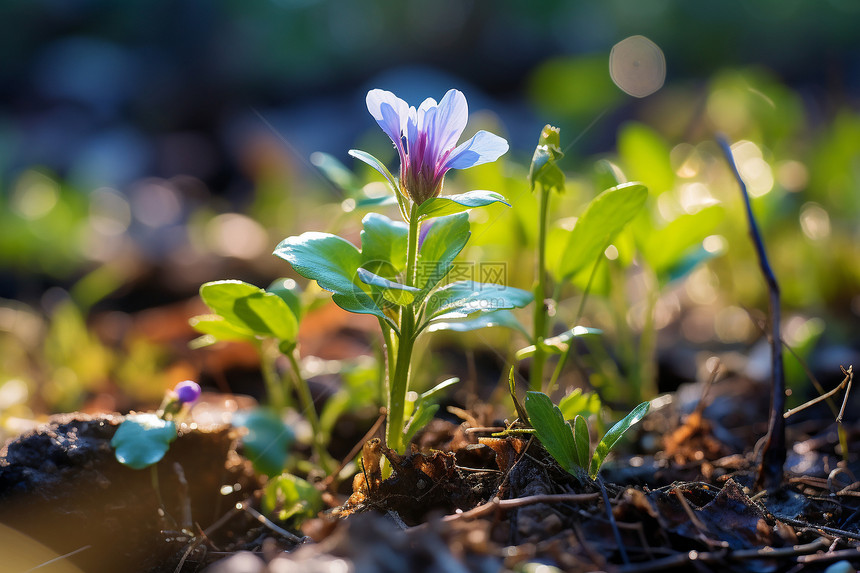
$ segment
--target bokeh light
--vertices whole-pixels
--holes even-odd
[[[610,55],[610,74],[613,81],[618,87],[628,94],[638,98],[644,98],[656,92],[663,86],[666,75],[666,64],[665,57],[659,46],[644,36],[637,35],[629,37],[613,46]]]

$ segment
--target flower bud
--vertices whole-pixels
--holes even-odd
[[[186,380],[176,385],[174,389],[178,400],[181,403],[191,403],[195,401],[200,397],[201,391],[199,384],[190,380]]]

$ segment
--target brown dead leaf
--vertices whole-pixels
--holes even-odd
[[[743,491],[735,481],[730,479],[713,499],[703,505],[698,505],[711,491],[701,491],[702,487],[694,483],[687,487],[679,485],[668,491],[656,491],[649,494],[662,526],[667,530],[683,537],[704,542],[709,545],[730,548],[734,550],[765,546],[782,545],[782,540],[776,535],[765,514]],[[679,499],[678,492],[683,499]]]

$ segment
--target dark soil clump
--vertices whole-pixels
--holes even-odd
[[[87,573],[127,571],[163,571],[166,563],[176,563],[197,528],[209,526],[256,487],[253,476],[233,452],[234,432],[228,425],[203,428],[181,427],[177,438],[163,460],[158,463],[158,493],[153,486],[153,474],[150,469],[133,470],[116,461],[110,441],[123,418],[117,415],[93,417],[76,414],[56,416],[50,423],[7,444],[0,452],[0,522],[30,536],[60,554],[75,552],[69,559]],[[232,489],[243,492],[225,496],[220,493],[223,484],[238,484]],[[160,511],[159,493],[164,507]]]

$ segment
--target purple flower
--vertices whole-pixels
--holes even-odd
[[[468,106],[464,95],[458,90],[449,90],[438,104],[431,98],[426,99],[416,110],[390,92],[378,89],[368,91],[366,99],[368,110],[383,130],[391,139],[399,153],[401,164],[399,183],[401,192],[410,197],[414,203],[419,204],[440,194],[445,173],[450,169],[462,169],[494,161],[509,149],[505,139],[485,131],[479,131],[471,139],[457,146],[457,142],[465,129],[468,115]],[[380,167],[369,163],[378,170],[385,175]]]
[[[201,387],[194,381],[187,380],[182,382],[181,382],[175,386],[174,391],[180,403],[191,403],[197,400],[201,394]]]

